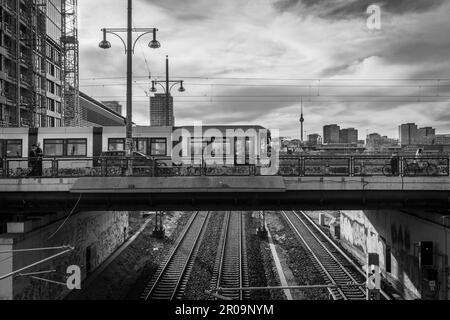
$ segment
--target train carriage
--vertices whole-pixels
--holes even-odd
[[[261,156],[267,155],[270,147],[270,132],[259,126],[218,126],[196,127],[148,127],[138,126],[133,128],[134,149],[136,154],[151,158],[158,166],[170,168],[172,175],[174,168],[179,171],[181,167],[200,168],[206,166],[216,171],[221,167],[235,168],[241,165],[246,166],[257,163]],[[78,175],[101,175],[106,173],[100,168],[105,155],[120,155],[125,158],[126,127],[80,127],[77,128],[0,128],[0,167],[3,172],[7,171],[11,175],[25,176],[29,170],[28,165],[28,156],[32,145],[39,143],[44,153],[43,166],[43,176],[53,176]]]

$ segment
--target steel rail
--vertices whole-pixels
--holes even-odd
[[[158,275],[155,280],[150,282],[142,296],[143,299],[148,300],[154,296],[157,289],[166,289],[167,292],[160,294],[154,298],[173,300],[178,293],[179,295],[179,287],[181,282],[186,276],[186,270],[193,257],[199,242],[201,234],[208,219],[209,211],[203,218],[199,212],[196,212],[190,220],[187,226],[178,240],[176,246],[172,250],[163,266],[158,273]],[[189,248],[189,252],[183,255],[184,254],[179,250],[185,245]],[[171,266],[176,266],[176,271],[168,273]],[[189,239],[190,232],[194,232],[194,239]],[[181,258],[177,256],[178,253],[182,254]]]
[[[331,239],[329,237],[321,228],[314,223],[314,222],[308,215],[303,212],[301,212],[303,216],[307,219],[324,238],[348,261],[355,269],[357,271],[364,277],[366,277],[367,276],[363,269],[358,265]],[[385,291],[381,290],[381,293],[386,300],[391,300],[391,298]]]

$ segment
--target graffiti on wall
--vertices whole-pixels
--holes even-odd
[[[341,235],[343,240],[350,244],[358,251],[365,256],[367,253],[367,244],[368,230],[365,226],[364,223],[341,212]]]
[[[342,240],[351,246],[358,255],[361,260],[365,262],[369,253],[378,253],[380,258],[380,267],[384,268],[385,264],[385,258],[386,242],[371,225],[365,218],[364,214],[361,212],[352,212],[352,214],[348,214],[341,212],[341,236]]]

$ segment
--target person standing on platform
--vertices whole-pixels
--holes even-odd
[[[40,143],[38,143],[36,149],[36,155],[37,159],[36,164],[36,175],[40,177],[42,176],[43,172],[43,151],[40,146]]]
[[[29,174],[29,176],[37,176],[36,170],[37,166],[37,145],[32,145],[31,149],[29,153],[28,162],[29,169],[31,170]]]

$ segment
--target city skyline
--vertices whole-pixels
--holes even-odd
[[[450,72],[448,52],[450,41],[447,36],[450,26],[445,22],[450,11],[450,4],[442,1],[415,1],[382,3],[382,30],[372,32],[366,28],[366,0],[357,6],[338,4],[329,5],[328,10],[324,0],[312,6],[309,1],[248,1],[238,7],[234,1],[223,3],[197,0],[185,4],[174,1],[143,1],[135,1],[135,27],[159,27],[158,38],[162,45],[161,50],[148,50],[145,39],[137,45],[135,54],[134,117],[138,124],[149,124],[148,103],[144,91],[149,89],[148,71],[163,78],[165,54],[171,56],[173,75],[178,78],[186,77],[186,95],[175,95],[175,115],[181,125],[202,121],[208,124],[255,124],[282,129],[282,134],[296,137],[300,135],[300,101],[303,96],[306,135],[319,132],[324,123],[339,122],[344,127],[359,128],[360,132],[372,131],[392,137],[396,136],[398,123],[415,122],[428,123],[442,132],[450,132],[450,120],[446,112],[449,102],[442,98],[435,102],[421,102],[417,96],[436,96],[436,92],[445,97],[450,82],[416,81],[385,81],[367,82],[357,79],[447,79]],[[90,1],[80,0],[81,89],[100,100],[124,100],[124,86],[125,62],[120,42],[112,39],[113,50],[105,51],[97,49],[102,27],[124,27],[126,17],[125,1]],[[362,95],[364,102],[344,102],[342,98],[321,98],[327,102],[317,101],[318,81],[282,81],[282,79],[331,79],[331,85],[343,83],[333,79],[353,79],[343,84],[351,86],[350,90],[339,91],[340,95]],[[395,98],[367,98],[368,96],[407,96],[408,102],[382,102]],[[335,95],[337,90],[321,87],[321,96]],[[355,89],[355,85],[366,84],[371,87]],[[406,89],[400,85],[414,86]]]

